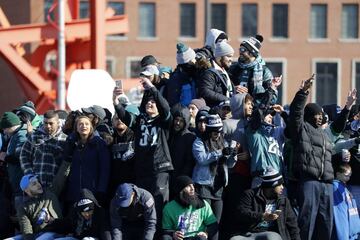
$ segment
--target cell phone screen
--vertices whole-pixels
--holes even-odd
[[[116,87],[121,88],[122,90],[123,87],[122,80],[116,80],[115,83],[116,83]]]

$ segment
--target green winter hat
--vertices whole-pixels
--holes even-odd
[[[15,113],[11,112],[5,112],[2,117],[1,119],[0,126],[1,129],[9,128],[14,126],[22,124],[19,118]]]

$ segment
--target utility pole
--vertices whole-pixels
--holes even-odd
[[[65,97],[66,93],[65,80],[65,71],[66,57],[65,52],[66,48],[65,43],[65,0],[58,0],[58,25],[59,29],[58,36],[58,72],[57,93],[57,104],[59,108],[60,109],[64,110],[66,106]]]
[[[204,19],[205,17],[204,22],[204,43],[206,40],[206,36],[208,31],[211,27],[211,7],[210,0],[204,0],[204,8],[205,10]]]

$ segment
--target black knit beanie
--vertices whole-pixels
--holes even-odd
[[[174,186],[174,192],[177,194],[181,192],[184,188],[190,184],[193,184],[193,182],[191,178],[187,176],[183,175],[185,176],[180,176],[176,178]]]
[[[304,120],[308,122],[314,126],[316,126],[315,122],[314,117],[316,114],[322,113],[322,109],[318,104],[314,103],[309,103],[305,106],[304,113]]]

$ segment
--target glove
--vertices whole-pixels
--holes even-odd
[[[222,151],[222,155],[227,157],[232,155],[236,152],[234,148],[230,147],[225,147]]]

